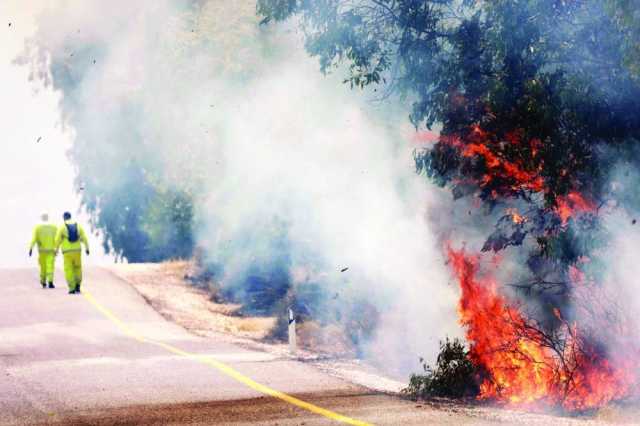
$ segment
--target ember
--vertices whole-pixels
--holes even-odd
[[[596,212],[596,206],[592,203],[586,200],[577,192],[574,191],[565,196],[560,196],[556,198],[557,206],[555,210],[561,220],[563,225],[567,224],[569,218],[578,213]]]
[[[520,215],[518,211],[515,209],[507,209],[507,214],[511,216],[511,219],[514,224],[521,224],[527,221],[527,217]]]

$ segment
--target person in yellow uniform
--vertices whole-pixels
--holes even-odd
[[[48,223],[49,217],[47,213],[41,215],[41,223],[34,228],[29,250],[29,256],[31,257],[33,253],[33,248],[37,245],[39,254],[40,282],[43,288],[55,288],[53,283],[56,251],[56,246],[55,244],[57,228],[55,225]]]
[[[61,247],[63,253],[65,277],[69,288],[69,294],[79,294],[82,281],[82,245],[84,245],[86,254],[90,255],[88,240],[84,230],[77,222],[73,221],[69,212],[65,212],[63,216],[65,222],[58,229],[55,242],[56,254]]]

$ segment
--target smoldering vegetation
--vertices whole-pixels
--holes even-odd
[[[450,202],[442,191],[429,188],[414,171],[410,125],[406,121],[407,112],[396,96],[382,102],[376,90],[355,98],[338,76],[321,76],[314,61],[305,54],[296,24],[261,25],[254,2],[196,1],[169,0],[113,3],[97,1],[63,1],[49,8],[38,20],[39,28],[19,61],[31,67],[34,75],[61,93],[61,120],[75,138],[69,156],[77,168],[76,188],[95,228],[103,234],[105,247],[123,261],[142,262],[197,256],[203,268],[203,277],[218,283],[225,298],[243,302],[247,313],[283,316],[291,305],[300,317],[319,325],[318,332],[331,324],[358,353],[404,375],[418,366],[418,356],[435,357],[440,335],[460,335],[455,319],[455,289],[449,285],[444,259],[427,219],[429,204]]]
[[[640,378],[638,367],[638,324],[630,301],[638,298],[625,290],[637,281],[628,264],[622,264],[625,241],[636,241],[638,147],[640,99],[638,2],[610,0],[604,1],[355,1],[318,2],[259,0],[259,10],[267,21],[298,20],[306,36],[308,53],[320,59],[320,69],[326,72],[347,64],[345,82],[354,87],[378,87],[387,93],[403,93],[412,107],[410,117],[426,146],[414,156],[419,173],[450,192],[456,202],[432,213],[453,273],[460,285],[459,320],[466,332],[468,351],[446,340],[434,368],[426,366],[426,375],[411,381],[417,391],[440,395],[449,377],[452,396],[461,395],[457,383],[472,383],[477,398],[531,406],[556,406],[569,411],[596,409],[612,401],[638,397]],[[467,359],[475,367],[461,370],[472,377],[456,379]]]

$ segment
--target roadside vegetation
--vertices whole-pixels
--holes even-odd
[[[421,360],[424,372],[411,375],[408,386],[401,393],[407,397],[414,400],[438,397],[453,398],[476,397],[479,393],[478,381],[479,371],[470,359],[468,350],[463,342],[457,338],[452,340],[448,338],[440,342],[440,350],[434,367]]]

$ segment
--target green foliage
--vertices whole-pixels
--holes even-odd
[[[194,245],[193,230],[194,214],[192,197],[184,191],[164,189],[148,177],[135,162],[130,164],[122,169],[117,181],[104,185],[102,180],[92,180],[81,184],[83,188],[82,195],[83,204],[89,213],[92,226],[100,231],[104,237],[105,250],[133,263],[159,261],[178,258],[187,258],[191,255]]]
[[[640,6],[637,0],[578,1],[540,0],[459,1],[455,0],[367,0],[355,3],[346,0],[296,1],[258,0],[258,13],[277,21],[297,15],[306,34],[308,53],[319,57],[322,71],[329,71],[341,63],[348,64],[345,82],[354,87],[382,84],[405,95],[413,102],[410,119],[417,128],[439,125],[441,136],[437,143],[415,153],[416,169],[439,185],[449,187],[455,198],[477,197],[487,205],[486,213],[516,205],[527,213],[527,222],[511,226],[500,221],[484,248],[496,251],[523,244],[524,237],[540,245],[531,255],[548,259],[544,270],[566,272],[566,267],[599,245],[589,235],[599,232],[599,222],[590,218],[580,224],[569,218],[571,231],[566,231],[567,223],[559,219],[558,209],[569,194],[578,194],[595,207],[614,197],[625,201],[626,208],[634,205],[632,195],[610,192],[610,183],[622,161],[631,171],[639,166],[635,153],[640,133]]]
[[[637,134],[640,87],[632,82],[632,77],[625,65],[624,45],[638,46],[638,39],[616,28],[634,26],[625,16],[633,8],[628,1],[609,2],[615,21],[604,10],[601,1],[569,2],[546,0],[478,2],[438,1],[372,1],[355,4],[345,1],[283,1],[259,0],[257,12],[280,21],[294,14],[300,15],[307,35],[307,47],[312,55],[319,57],[323,71],[340,62],[349,63],[349,74],[344,82],[360,87],[389,81],[399,89],[417,96],[410,119],[417,125],[441,123],[443,135],[454,135],[464,139],[477,124],[494,138],[494,154],[529,171],[540,173],[548,187],[546,204],[554,205],[556,196],[575,189],[599,196],[601,179],[581,179],[581,175],[597,176],[602,173],[593,152],[599,142],[618,144]],[[449,182],[456,179],[475,178],[486,170],[485,162],[446,155],[447,144],[440,143],[422,154],[430,159],[417,158],[426,171]],[[499,179],[483,188],[481,195],[485,200],[497,191],[500,195],[522,197],[527,195],[512,181]],[[522,144],[505,144],[512,132],[517,132]],[[534,149],[528,142],[537,139],[543,143]]]
[[[149,241],[146,258],[150,260],[163,260],[168,258],[175,259],[179,258],[184,259],[190,257],[193,251],[194,241],[192,228],[194,220],[194,208],[192,199],[186,192],[173,190],[163,190],[157,192],[144,215],[144,221],[141,227],[148,237]]]
[[[624,55],[624,63],[631,73],[634,79],[640,80],[640,0],[605,0],[605,8],[612,18],[617,28],[624,34],[622,47]]]
[[[452,341],[447,338],[444,342],[440,342],[440,351],[434,368],[424,363],[422,359],[424,374],[413,374],[410,379],[408,387],[403,389],[402,393],[413,400],[432,397],[447,397],[456,398],[476,396],[479,392],[477,380],[478,371],[469,358],[469,354],[462,342],[457,338]]]
[[[209,83],[223,78],[226,86],[240,84],[260,74],[266,62],[266,55],[261,52],[271,46],[269,35],[258,28],[254,0],[237,0],[231,7],[224,1],[196,2],[167,2],[165,6],[150,10],[150,21],[141,26],[131,24],[133,14],[122,13],[103,23],[103,31],[95,31],[90,20],[79,20],[73,32],[87,37],[46,37],[46,24],[27,48],[25,62],[31,62],[37,76],[62,94],[60,104],[63,124],[73,129],[74,137],[69,156],[77,175],[76,187],[93,226],[104,238],[104,248],[119,258],[134,262],[158,261],[191,255],[194,244],[193,228],[197,226],[194,205],[211,179],[217,147],[214,128],[224,119],[214,102],[227,96],[206,90],[194,98],[189,89],[195,79],[210,89]],[[127,69],[139,48],[144,50],[146,61],[134,74],[123,74],[115,81],[111,69]],[[115,30],[124,39],[132,37],[141,42],[140,46],[127,46],[128,55],[117,55],[120,45],[111,37]],[[66,8],[51,8],[41,22],[57,22],[69,17]],[[195,117],[201,112],[194,106],[198,101],[207,106],[207,119]],[[148,31],[162,20],[163,34],[149,35]],[[207,57],[205,66],[203,52],[224,52]],[[201,129],[211,143],[203,143]],[[101,10],[97,3],[91,9]],[[143,13],[138,8],[130,13]],[[170,8],[176,13],[166,14]]]

